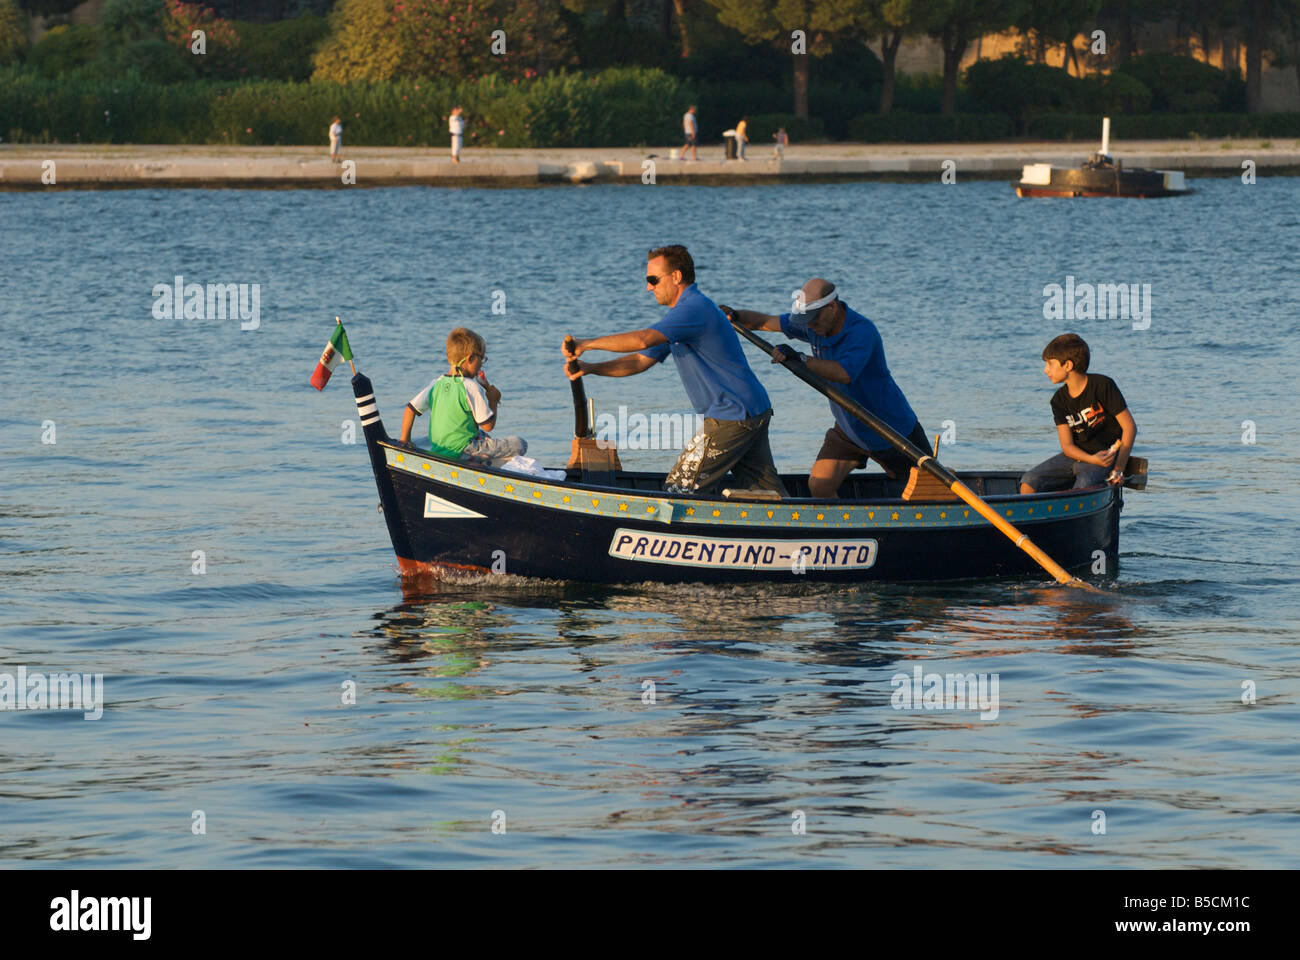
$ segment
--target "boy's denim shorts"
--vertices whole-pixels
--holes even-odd
[[[1035,466],[1021,476],[1020,482],[1030,486],[1037,492],[1044,492],[1104,485],[1112,467],[1101,466],[1072,459],[1063,453],[1059,453]]]
[[[527,441],[518,437],[494,437],[481,430],[478,434],[462,452],[461,460],[497,466],[515,456],[522,456],[527,450]]]

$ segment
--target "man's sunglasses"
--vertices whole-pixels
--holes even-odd
[[[668,278],[665,276],[652,276],[648,275],[646,278],[647,283],[651,286],[656,286],[662,280]]]

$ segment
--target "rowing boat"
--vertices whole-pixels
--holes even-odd
[[[370,379],[358,373],[352,383],[384,517],[402,575],[437,577],[455,571],[605,583],[680,582],[736,583],[937,581],[1041,574],[1037,563],[966,504],[914,483],[869,473],[850,475],[835,501],[810,498],[807,474],[781,474],[791,498],[769,500],[761,491],[725,491],[718,497],[664,492],[664,474],[621,470],[575,457],[560,480],[519,474],[443,457],[396,442],[386,434]],[[1019,496],[1017,471],[978,471],[959,474],[968,486],[1068,570],[1112,575],[1116,572],[1122,492],[1119,485]],[[1125,484],[1141,487],[1145,478],[1133,476]]]

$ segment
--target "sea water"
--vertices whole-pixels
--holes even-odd
[[[1171,200],[1022,200],[1003,182],[940,183],[854,183],[729,187],[642,185],[531,189],[157,190],[0,193],[4,405],[0,411],[0,673],[102,675],[102,715],[63,709],[0,709],[0,858],[8,865],[174,867],[493,866],[1286,867],[1300,862],[1296,737],[1300,684],[1295,367],[1300,357],[1300,179],[1194,180],[1195,195]],[[880,328],[892,372],[952,468],[1025,469],[1058,449],[1039,352],[1052,336],[1073,329],[1092,345],[1093,370],[1115,378],[1135,418],[1151,484],[1125,495],[1119,568],[1100,597],[1038,579],[928,586],[594,586],[503,577],[437,584],[402,592],[343,365],[321,394],[307,383],[338,315],[393,435],[407,400],[445,368],[442,343],[452,326],[469,326],[487,339],[486,374],[502,391],[498,432],[522,435],[547,466],[567,459],[573,416],[560,341],[648,327],[664,314],[644,285],[646,250],[678,241],[693,251],[701,291],[729,306],[781,313],[808,277],[823,275]],[[808,469],[832,419],[825,400],[746,346],[773,403],[772,448],[781,469]],[[671,361],[634,378],[589,381],[598,411],[693,416]],[[155,313],[155,286],[184,283],[257,286],[259,324],[200,309]],[[1065,282],[1149,286],[1143,323],[1094,309],[1053,320],[1044,307]],[[626,468],[666,470],[676,453],[654,442],[621,454]]]

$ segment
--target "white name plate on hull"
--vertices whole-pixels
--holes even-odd
[[[718,538],[676,534],[664,534],[619,528],[613,535],[608,552],[610,556],[628,560],[708,568],[781,569],[792,571],[838,569],[866,569],[874,565],[877,553],[877,541],[870,539],[837,540],[817,539],[796,540],[790,539],[775,540]]]

